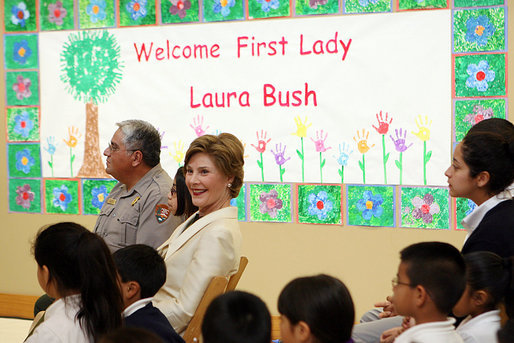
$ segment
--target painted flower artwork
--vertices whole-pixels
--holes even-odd
[[[322,6],[327,4],[328,2],[328,0],[309,0],[309,7],[313,9],[317,9],[319,7],[317,6]]]
[[[465,213],[466,217],[467,216],[472,213],[477,206],[472,200],[468,199],[467,200],[467,204],[468,208]]]
[[[466,86],[470,88],[476,88],[479,92],[486,92],[489,86],[488,82],[494,81],[495,77],[495,71],[490,69],[489,63],[485,60],[481,60],[478,64],[470,64],[467,69],[467,72],[469,76],[466,81]]]
[[[29,149],[26,148],[24,149],[16,152],[16,168],[17,170],[22,172],[25,174],[29,174],[31,167],[35,165],[35,160],[31,153]]]
[[[379,0],[358,0],[359,4],[364,7],[365,7],[371,4],[377,4]]]
[[[481,105],[475,105],[473,108],[473,112],[468,114],[464,117],[463,121],[468,123],[472,125],[474,125],[480,122],[485,119],[489,119],[492,118],[494,113],[492,108],[491,107],[485,108]]]
[[[260,207],[260,212],[263,214],[268,214],[272,218],[277,218],[278,210],[282,209],[283,205],[282,199],[278,198],[278,192],[273,189],[268,192],[262,192],[259,198],[260,202],[261,202]]]
[[[97,23],[97,22],[105,19],[106,17],[106,1],[104,0],[91,0],[89,4],[88,4],[86,8],[86,12],[89,16],[92,23]]]
[[[186,17],[187,11],[188,10],[190,9],[192,4],[190,0],[170,0],[172,5],[171,4],[170,10],[169,10],[172,15],[177,15],[182,19]]]
[[[256,0],[261,6],[262,11],[267,13],[268,12],[272,9],[278,9],[280,6],[280,1],[278,0]]]
[[[53,188],[53,199],[52,203],[54,207],[59,208],[63,211],[66,211],[67,208],[72,199],[72,197],[66,185],[61,185],[61,187],[57,187]]]
[[[29,137],[31,131],[34,127],[34,122],[31,118],[30,114],[26,111],[23,111],[23,112],[15,116],[14,119],[15,124],[14,128],[14,132],[20,135],[25,138]]]
[[[469,18],[466,23],[467,30],[466,35],[466,40],[470,42],[476,42],[480,46],[485,46],[487,43],[489,38],[493,35],[495,31],[495,27],[490,21],[488,16],[484,15],[481,15],[476,18],[474,17]]]
[[[434,198],[433,195],[427,193],[421,199],[418,195],[412,199],[412,204],[414,207],[412,214],[415,219],[422,219],[425,224],[430,224],[433,220],[433,215],[440,213],[440,208],[438,204],[434,202]]]
[[[14,42],[13,55],[13,59],[19,64],[23,65],[27,63],[27,59],[32,56],[32,51],[27,40],[22,40]]]
[[[235,0],[215,0],[213,8],[213,12],[216,13],[221,13],[221,15],[225,17],[229,15],[232,7],[234,7],[235,3]]]
[[[383,199],[381,195],[379,194],[374,195],[371,191],[367,190],[368,191],[364,191],[363,196],[356,204],[357,209],[362,212],[362,217],[366,220],[370,220],[374,217],[378,218],[382,215],[383,211],[382,205]]]
[[[146,16],[147,14],[147,0],[132,0],[126,5],[126,9],[129,13],[132,19],[133,20],[137,20]]]
[[[12,85],[12,89],[14,90],[16,94],[16,98],[19,100],[24,100],[22,99],[29,98],[32,94],[30,88],[31,84],[31,80],[29,78],[25,78],[21,75],[17,75],[16,82]]]
[[[109,193],[106,186],[102,185],[98,187],[94,187],[91,192],[92,196],[92,198],[91,202],[93,206],[99,209],[102,207]]]
[[[325,219],[334,206],[330,200],[326,191],[321,191],[316,194],[314,193],[309,194],[308,199],[310,205],[307,212],[311,215],[316,216],[321,220]]]
[[[33,202],[35,197],[35,193],[31,191],[31,186],[28,184],[26,184],[22,186],[18,186],[16,189],[16,204],[23,207],[23,208],[28,209],[31,207],[32,202]]]
[[[23,28],[26,26],[26,22],[29,17],[30,17],[30,13],[24,1],[20,2],[16,5],[12,6],[11,11],[11,21],[14,25],[18,25]]]
[[[58,26],[62,26],[64,22],[64,18],[66,18],[68,12],[66,8],[63,7],[63,3],[61,1],[57,1],[54,3],[50,3],[48,6],[48,12],[49,10],[48,18],[49,22],[53,23]]]

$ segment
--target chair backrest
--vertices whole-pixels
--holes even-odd
[[[212,279],[207,288],[191,320],[188,325],[183,337],[186,343],[199,343],[200,339],[201,331],[201,326],[206,310],[208,306],[214,298],[221,294],[223,294],[226,288],[228,281],[226,277],[218,276]]]
[[[230,277],[225,292],[231,291],[235,289],[246,267],[248,263],[248,258],[245,256],[241,256],[238,271]]]
[[[228,278],[220,276],[214,277],[209,284],[183,336],[186,343],[199,343],[201,334],[201,325],[207,308],[214,298],[226,292],[234,290],[238,283],[248,263],[248,258],[245,256],[241,256],[239,267],[236,273]]]

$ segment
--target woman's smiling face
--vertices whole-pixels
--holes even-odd
[[[233,177],[226,176],[216,165],[212,157],[208,153],[199,152],[192,156],[186,168],[186,184],[192,197],[193,204],[199,208],[199,212],[203,216],[230,205],[230,194],[228,190],[228,184],[232,181]]]

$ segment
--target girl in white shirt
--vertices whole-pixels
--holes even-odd
[[[42,342],[46,343],[57,342],[84,343],[95,342],[104,334],[116,328],[121,326],[122,299],[118,287],[115,267],[108,248],[101,238],[78,224],[69,222],[55,224],[41,230],[36,237],[33,249],[34,255],[38,266],[37,275],[40,286],[49,296],[57,300],[47,309],[42,321],[38,322],[27,338],[26,342]]]
[[[467,316],[463,322],[458,326],[457,331],[461,336],[465,343],[476,343],[485,342],[490,343],[497,342],[497,332],[500,327],[500,312],[498,309],[499,304],[504,301],[508,316],[512,317],[514,310],[513,304],[514,286],[512,279],[513,266],[512,265],[512,258],[503,259],[494,253],[483,251],[465,254],[467,284],[464,293],[453,309],[454,314],[459,317]]]

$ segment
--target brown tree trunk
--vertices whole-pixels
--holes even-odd
[[[82,165],[78,173],[78,177],[87,178],[111,178],[105,171],[105,168],[100,150],[99,143],[98,118],[98,106],[91,101],[86,104],[86,131],[84,139],[84,156]]]

